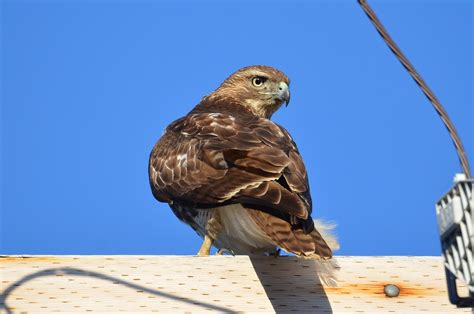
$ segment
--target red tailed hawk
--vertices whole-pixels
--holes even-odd
[[[168,203],[177,217],[192,227],[204,240],[197,255],[209,255],[212,244],[220,250],[226,249],[238,254],[274,254],[279,248],[299,256],[327,259],[332,257],[331,247],[337,247],[337,241],[325,232],[327,228],[311,218],[312,204],[306,169],[300,154],[288,131],[270,120],[273,113],[284,103],[288,104],[290,98],[288,77],[277,69],[266,66],[251,66],[239,70],[226,79],[217,90],[206,96],[185,116],[170,124],[151,152],[149,163],[149,178],[153,194],[158,201]]]

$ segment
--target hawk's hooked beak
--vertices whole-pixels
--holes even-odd
[[[290,101],[290,96],[289,89],[288,85],[284,82],[280,82],[278,86],[278,90],[277,95],[278,93],[278,98],[285,102],[285,103],[287,107]]]

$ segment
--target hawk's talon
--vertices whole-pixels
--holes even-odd
[[[225,253],[227,253],[227,255],[236,256],[235,255],[235,253],[231,250],[223,248],[220,248],[216,253],[216,255],[221,256],[226,255]]]
[[[276,258],[277,257],[281,256],[281,250],[282,249],[278,248],[274,251],[276,252],[270,253],[269,252],[269,256],[272,256]]]

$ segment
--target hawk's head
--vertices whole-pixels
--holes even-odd
[[[281,106],[284,101],[287,105],[290,101],[289,84],[289,79],[284,73],[272,67],[266,66],[249,66],[241,69],[234,73],[223,82],[220,87],[209,96],[223,98],[230,98],[235,102],[247,107],[258,116],[268,118]]]

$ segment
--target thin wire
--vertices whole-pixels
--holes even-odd
[[[457,151],[458,157],[466,178],[470,178],[470,165],[461,140],[454,126],[447,113],[432,91],[424,81],[414,67],[405,56],[400,49],[389,35],[376,15],[369,5],[366,0],[358,0],[358,2],[388,46],[421,89],[431,103],[446,127],[451,137]]]

